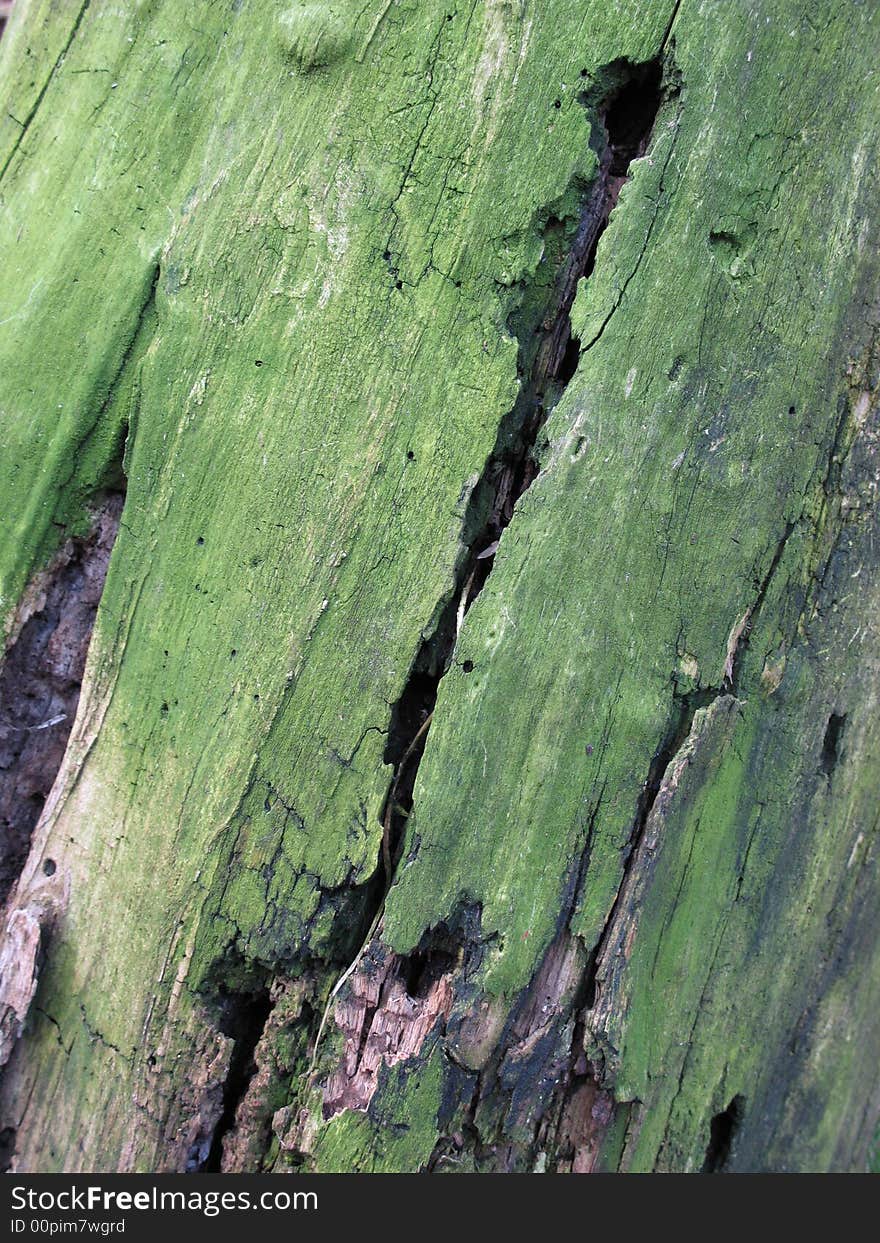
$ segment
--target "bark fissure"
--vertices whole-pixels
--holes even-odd
[[[140,343],[141,334],[149,328],[151,321],[151,314],[155,311],[157,291],[162,271],[160,263],[155,262],[145,274],[144,293],[135,315],[132,320],[132,327],[125,343],[119,363],[108,386],[106,395],[98,413],[96,423],[99,423],[110,407],[119,389],[121,381],[134,357]],[[126,435],[122,442],[125,449],[129,430],[126,427]]]
[[[749,645],[750,635],[767,595],[786,548],[789,538],[797,526],[797,522],[787,522],[779,540],[768,568],[758,587],[755,599],[732,629],[729,639],[723,679],[720,694],[728,693],[736,695],[739,688],[742,664]]]
[[[353,977],[380,922],[402,851],[407,821],[412,811],[417,775],[432,722],[440,681],[450,669],[462,621],[488,580],[501,537],[512,519],[516,502],[533,483],[540,470],[535,451],[540,432],[575,373],[580,353],[569,318],[579,282],[593,273],[598,245],[634,159],[645,154],[662,100],[663,60],[659,57],[639,65],[617,60],[599,75],[600,95],[584,95],[581,102],[598,117],[598,171],[593,183],[582,191],[580,208],[575,218],[561,219],[549,211],[543,226],[544,247],[555,261],[555,279],[545,289],[540,306],[525,288],[507,322],[518,343],[519,394],[513,407],[501,421],[496,444],[471,495],[463,523],[462,542],[466,551],[457,564],[454,587],[431,634],[422,643],[392,714],[385,756],[394,771],[383,811],[380,867],[384,882],[364,946],[331,992],[328,1011],[343,985]],[[326,1011],[315,1041],[315,1055],[326,1021]],[[469,674],[474,665],[463,661],[462,671]]]
[[[416,778],[433,717],[440,682],[451,665],[462,620],[489,579],[501,537],[512,518],[515,505],[541,471],[535,452],[540,432],[575,373],[581,353],[569,318],[579,282],[594,271],[598,245],[634,160],[646,152],[663,98],[663,61],[660,57],[640,65],[618,60],[599,75],[601,93],[581,100],[598,118],[598,176],[582,195],[578,216],[567,220],[548,213],[543,229],[545,248],[555,260],[556,275],[538,308],[525,290],[507,323],[518,341],[519,394],[513,408],[501,423],[496,444],[470,500],[462,529],[466,554],[459,561],[454,589],[432,634],[424,640],[391,718],[386,756],[395,769],[383,814],[382,865],[386,886],[368,941],[376,930],[401,855],[407,820],[412,810]],[[477,1076],[466,1127],[476,1148],[482,1147],[476,1113],[489,1097],[497,1098],[493,1109],[517,1108],[504,1069],[526,1056],[535,1056],[549,1087],[564,1069],[565,1055],[551,1056],[550,1045],[557,1045],[559,1031],[585,1009],[586,973],[579,942],[566,930],[576,894],[561,915],[562,929],[544,961],[539,977],[519,1007],[488,1067]],[[368,967],[358,970],[363,950],[334,990],[330,1003],[346,980],[350,980],[351,1005],[337,1001],[337,1021],[347,1033],[345,1060],[325,1091],[325,1113],[348,1107],[365,1107],[354,1087],[384,1000],[395,1000],[381,981],[402,978],[402,960],[371,981]],[[591,1080],[582,1054],[575,1062],[580,1098],[592,1094],[590,1108],[605,1118],[611,1114],[611,1098]],[[657,789],[679,735],[657,758],[647,797]],[[429,1018],[444,1017],[447,993],[442,989]],[[569,1129],[581,1133],[584,1119],[568,1110]],[[428,1167],[435,1167],[445,1148],[441,1140]],[[598,1130],[586,1127],[594,1148]],[[474,665],[463,661],[462,672],[469,673]],[[447,981],[443,972],[434,990]],[[575,889],[582,869],[575,870]]]
[[[191,1153],[188,1168],[205,1172],[221,1172],[225,1139],[235,1129],[238,1110],[257,1071],[257,1050],[273,1009],[273,1001],[268,984],[257,983],[251,991],[221,994],[216,1000],[220,1011],[218,1027],[222,1034],[234,1041],[222,1090],[222,1107],[214,1129]]]
[[[587,993],[587,1009],[592,1008],[596,994],[596,969],[615,923],[622,898],[648,824],[662,789],[665,775],[691,736],[697,711],[708,708],[724,696],[739,697],[742,665],[748,646],[751,631],[759,615],[796,523],[787,523],[775,549],[767,570],[757,586],[754,599],[733,628],[729,636],[721,685],[703,688],[683,694],[674,690],[672,710],[665,737],[651,762],[646,780],[639,798],[631,831],[622,853],[623,869],[616,895],[591,958],[591,977]]]
[[[26,595],[21,614],[25,619],[7,650],[0,677],[0,896],[5,898],[20,873],[26,859],[33,830],[61,766],[76,713],[89,644],[124,501],[123,492],[111,492],[97,503],[90,533],[68,540],[47,571],[37,577]],[[43,861],[47,876],[56,869],[53,860]]]
[[[613,1120],[616,1106],[608,1092],[607,1071],[601,1060],[590,1063],[586,1053],[589,1042],[589,1013],[596,1007],[601,968],[611,944],[618,934],[618,920],[652,816],[664,797],[668,800],[677,785],[676,771],[685,768],[694,745],[695,715],[726,697],[735,702],[740,688],[742,665],[748,646],[750,633],[764,603],[796,523],[786,523],[764,576],[757,585],[754,599],[730,632],[721,684],[681,694],[673,689],[673,706],[666,735],[652,759],[638,803],[630,834],[623,848],[621,878],[599,937],[590,953],[573,1011],[575,1017],[569,1067],[562,1081],[561,1104],[558,1108],[558,1138],[572,1148],[573,1168],[593,1168],[605,1130]],[[572,1128],[571,1117],[580,1118],[581,1148],[574,1144],[578,1127]],[[589,1124],[577,1102],[589,1105]]]
[[[820,771],[827,777],[831,777],[838,763],[843,734],[846,723],[846,714],[832,713],[828,720],[824,737],[820,765]]]
[[[763,577],[755,583],[755,596],[731,630],[720,684],[683,694],[673,691],[673,709],[664,742],[651,761],[648,776],[639,800],[633,826],[623,852],[623,870],[615,897],[595,946],[591,953],[581,992],[582,1008],[575,1007],[576,1021],[570,1064],[559,1121],[559,1136],[563,1139],[566,1115],[585,1078],[592,1082],[595,1092],[608,1085],[608,1075],[600,1054],[598,1063],[587,1063],[585,1056],[589,1035],[589,1015],[596,1005],[601,969],[613,941],[620,938],[619,915],[653,814],[668,785],[674,791],[675,777],[670,783],[667,775],[688,762],[697,710],[707,709],[726,696],[736,702],[742,694],[743,669],[752,633],[784,557],[789,540],[805,516],[804,511],[796,520],[786,522]],[[736,1096],[726,1110],[714,1117],[704,1172],[717,1172],[725,1167],[742,1112],[742,1099]],[[829,778],[836,765],[846,716],[832,712],[826,728],[819,770]],[[834,464],[843,435],[837,427],[828,461]],[[827,495],[831,465],[820,484]],[[605,1120],[610,1123],[618,1106],[614,1103]]]
[[[590,1051],[590,1013],[596,1005],[599,973],[610,944],[618,934],[618,918],[654,811],[671,797],[697,743],[695,716],[725,697],[735,703],[751,626],[757,620],[795,524],[787,524],[762,579],[755,586],[755,597],[731,635],[720,685],[683,693],[673,690],[673,702],[666,733],[650,764],[628,838],[622,850],[622,873],[613,903],[594,947],[585,955],[569,925],[586,877],[594,821],[601,801],[600,793],[577,866],[572,869],[559,929],[514,1021],[510,1024],[488,1066],[477,1076],[466,1125],[476,1157],[490,1168],[550,1168],[560,1171],[591,1172],[601,1159],[603,1141],[623,1105],[616,1103],[600,1050]],[[533,1048],[537,1056],[529,1064],[529,1079],[550,1085],[545,1105],[537,1112],[531,1141],[518,1151],[514,1147],[500,1148],[487,1142],[482,1114],[500,1135],[511,1131],[516,1112],[516,1080],[524,1073],[521,1061],[524,1050]],[[546,988],[549,964],[564,961],[582,964],[578,973],[558,973],[554,997]],[[447,1137],[442,1138],[431,1158],[434,1165],[449,1157]],[[535,996],[541,997],[540,1020],[523,1021]],[[554,1044],[569,1029],[568,1054],[554,1054]],[[514,1112],[498,1126],[499,1108]]]
[[[515,505],[541,471],[535,453],[539,434],[576,371],[580,351],[573,335],[570,314],[579,282],[593,273],[599,241],[628,176],[631,162],[645,153],[662,100],[662,59],[636,65],[617,61],[599,76],[604,85],[601,99],[583,96],[585,106],[595,109],[600,123],[599,170],[593,184],[586,189],[578,218],[566,221],[549,214],[543,228],[546,249],[560,253],[555,282],[550,286],[542,307],[534,308],[524,294],[507,321],[519,344],[517,367],[521,385],[515,405],[502,421],[494,449],[473,492],[463,524],[463,542],[467,550],[457,566],[455,585],[434,631],[423,642],[392,714],[386,758],[395,768],[383,817],[383,862],[387,889],[392,884],[407,820],[413,806],[413,788],[431,724],[440,682],[451,665],[461,623],[491,575],[500,539],[512,519]],[[468,673],[472,667],[467,661],[461,667]]]

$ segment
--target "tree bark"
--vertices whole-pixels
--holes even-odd
[[[878,478],[878,12],[875,4],[781,0],[508,0],[297,3],[31,0],[15,6],[0,48],[2,611],[6,636],[0,726],[7,901],[0,965],[1,1126],[11,1165],[18,1170],[701,1171],[866,1169],[874,1159],[880,1104]]]

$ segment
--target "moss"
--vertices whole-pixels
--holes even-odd
[[[2,257],[0,610],[10,619],[25,586],[124,456],[128,498],[99,616],[70,764],[44,835],[65,894],[37,1004],[67,1030],[83,1005],[101,1036],[62,1060],[53,1023],[34,1021],[7,1082],[4,1110],[22,1112],[21,1162],[38,1168],[156,1166],[185,1132],[191,1073],[218,1053],[197,991],[231,947],[261,969],[316,973],[319,996],[330,990],[368,899],[391,772],[384,760],[388,724],[415,655],[452,591],[468,497],[517,394],[517,342],[542,278],[541,225],[595,174],[595,117],[579,100],[615,61],[655,57],[675,8],[670,0],[549,4],[533,15],[510,5],[339,5],[90,4],[74,15],[37,0],[2,44]],[[876,16],[868,5],[696,5],[683,3],[666,47],[682,80],[615,210],[574,317],[586,350],[539,447],[543,471],[520,503],[442,683],[383,937],[404,952],[467,901],[481,907],[481,964],[467,983],[512,1012],[564,918],[589,950],[599,944],[615,906],[644,787],[685,696],[722,688],[731,632],[749,614],[736,688],[744,715],[679,809],[646,891],[613,1044],[618,1096],[640,1095],[620,1160],[633,1168],[701,1166],[711,1118],[739,1092],[747,1102],[734,1161],[848,1168],[867,1151],[869,1124],[856,1102],[877,1070],[871,869],[874,735],[868,709],[877,649],[851,585],[874,592],[868,428],[875,153]],[[434,1146],[440,1050],[425,1069],[387,1074],[369,1116],[340,1116],[321,1134],[321,1168],[417,1168]],[[815,774],[829,712],[848,715],[837,775]],[[149,1120],[132,1140],[132,1094]],[[845,1055],[821,1034],[851,1028]],[[111,934],[97,912],[125,912]]]
[[[432,1049],[426,1048],[419,1060],[384,1069],[380,1074],[379,1103],[365,1112],[347,1111],[330,1120],[319,1134],[315,1154],[315,1167],[318,1172],[340,1173],[354,1172],[367,1173],[418,1171],[426,1165],[436,1141],[438,1108],[440,1104],[443,1067],[443,1055],[436,1043]]]

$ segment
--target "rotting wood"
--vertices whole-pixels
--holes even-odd
[[[5,899],[21,870],[29,849],[31,834],[59,770],[76,713],[90,638],[121,514],[124,496],[114,492],[96,504],[89,534],[67,540],[48,568],[29,585],[17,612],[0,669],[0,900]],[[43,867],[54,870],[54,863],[48,859]]]
[[[35,0],[4,35],[0,132],[6,301],[0,320],[0,372],[4,413],[2,591],[6,623],[65,532],[86,533],[85,511],[124,440],[129,498],[96,624],[78,718],[90,728],[41,827],[6,920],[3,1034],[12,1053],[2,1090],[1,1136],[17,1169],[737,1170],[865,1168],[878,1115],[877,798],[877,134],[878,15],[864,6],[633,1],[630,5],[450,6],[214,6],[65,7]],[[631,162],[624,186],[605,146],[627,79],[662,104],[651,133],[618,143]],[[93,911],[122,911],[137,937],[110,935]],[[339,979],[326,1032],[309,1073],[320,1018]]]
[[[535,306],[526,292],[507,320],[517,338],[519,390],[515,405],[501,422],[495,447],[473,491],[464,521],[462,542],[467,550],[457,566],[456,585],[429,640],[423,642],[392,716],[385,756],[394,766],[394,775],[384,809],[381,863],[386,881],[364,945],[332,990],[313,1048],[316,1058],[329,1008],[355,971],[371,938],[380,932],[385,899],[394,879],[421,758],[426,745],[440,683],[449,669],[464,617],[487,583],[502,536],[512,518],[516,504],[540,472],[534,451],[538,436],[573,375],[579,355],[578,341],[572,336],[571,311],[579,282],[592,274],[599,242],[628,175],[631,161],[645,154],[663,94],[663,63],[660,57],[637,66],[624,61],[601,67],[596,76],[601,85],[597,98],[585,93],[583,102],[598,120],[597,156],[598,170],[592,184],[577,195],[584,200],[570,219],[558,219],[548,208],[543,226],[545,257],[556,266]],[[335,1002],[337,1021],[345,1030],[350,1024],[344,1002]],[[674,66],[665,86],[674,93]],[[357,1107],[364,1108],[372,1093],[368,1093]]]

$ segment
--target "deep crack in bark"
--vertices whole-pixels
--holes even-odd
[[[243,962],[224,960],[216,972],[219,982],[205,997],[205,1002],[221,1035],[233,1042],[223,1083],[219,1110],[215,1115],[216,1121],[211,1129],[202,1133],[192,1145],[187,1158],[187,1171],[220,1172],[223,1166],[224,1142],[236,1128],[236,1115],[257,1070],[257,1050],[273,1009],[271,982],[268,972],[249,968]],[[237,987],[231,988],[222,977],[222,968],[235,979]]]
[[[408,955],[391,954],[375,938],[400,859],[418,771],[430,728],[439,686],[451,664],[462,621],[491,574],[498,544],[518,501],[540,472],[535,450],[541,430],[576,371],[581,349],[573,336],[570,315],[579,281],[593,273],[598,245],[634,159],[645,154],[664,94],[662,55],[639,65],[619,59],[598,72],[594,88],[580,99],[596,123],[591,136],[599,171],[589,185],[575,184],[580,206],[557,216],[550,208],[540,217],[548,278],[521,286],[507,326],[517,340],[520,387],[516,402],[500,423],[495,445],[469,500],[461,534],[465,551],[457,563],[454,585],[430,635],[423,639],[391,718],[385,756],[394,771],[383,809],[380,857],[373,881],[360,887],[369,925],[358,952],[334,985],[317,1027],[312,1056],[312,1070],[331,1007],[343,1034],[342,1062],[324,1084],[324,1117],[347,1108],[366,1108],[375,1090],[382,1064],[415,1056],[431,1029],[447,1022],[453,997],[453,977],[481,951],[454,936],[448,945],[433,944],[442,929],[426,933],[427,940]],[[584,960],[579,946],[559,945],[563,970],[549,953],[540,978],[509,1025],[509,1037],[519,1048],[531,1038],[537,993],[564,987],[567,1001],[541,1040],[558,1042],[559,1028],[583,1008]],[[215,1130],[205,1168],[219,1168],[224,1137],[234,1130],[236,1111],[249,1086],[263,1025],[254,1024],[246,1047],[237,1040],[225,1092],[223,1114]],[[606,1096],[598,1088],[593,1106],[611,1112]],[[565,1069],[566,1054],[550,1058],[556,1076]],[[503,1074],[503,1048],[494,1066]],[[478,1077],[473,1104],[475,1110],[481,1089]]]
[[[524,289],[507,322],[518,341],[519,397],[502,421],[494,449],[471,496],[463,525],[463,543],[467,550],[459,562],[453,590],[432,634],[423,641],[391,719],[385,758],[395,769],[384,809],[381,859],[385,885],[366,944],[376,931],[400,859],[418,771],[432,721],[439,685],[450,666],[462,620],[490,576],[499,542],[518,501],[540,473],[535,450],[540,432],[576,371],[581,351],[572,331],[570,315],[579,282],[593,272],[599,242],[634,160],[646,152],[663,98],[663,60],[661,56],[643,64],[615,61],[597,75],[595,91],[581,96],[586,109],[599,120],[591,136],[599,167],[594,181],[582,190],[578,216],[561,219],[548,211],[543,227],[545,254],[555,268],[555,278],[540,291],[542,305],[536,306],[535,290]],[[529,1042],[551,996],[553,1013],[540,1043],[556,1043],[561,1025],[583,1010],[590,969],[565,927],[546,957],[537,981],[524,998],[490,1067],[477,1077],[468,1125],[475,1147],[480,1142],[475,1113],[484,1091],[504,1097],[504,1062],[510,1046],[520,1052]],[[365,1107],[354,1082],[381,1003],[382,980],[352,978],[365,953],[366,945],[334,988],[328,1008],[346,981],[351,980],[352,1002],[343,1008],[343,1028],[352,1027],[341,1067],[327,1085],[324,1108]],[[580,1057],[577,1064],[581,1097],[591,1094],[590,1109],[611,1116],[610,1097],[592,1084]],[[646,805],[658,787],[672,746],[679,740],[679,730],[656,760],[645,797]],[[557,1059],[547,1054],[547,1088],[565,1067],[566,1054]],[[566,1116],[569,1130],[578,1134],[585,1129],[570,1107]],[[394,979],[402,978],[406,960],[395,962]],[[356,1023],[345,1020],[353,1005],[358,1011]],[[439,1020],[447,1004],[445,992],[442,1005],[435,1008]],[[562,1014],[555,1006],[566,995]]]
[[[62,763],[76,713],[89,643],[124,502],[122,491],[106,494],[96,505],[92,528],[86,536],[69,539],[46,571],[36,577],[25,597],[20,615],[25,618],[7,651],[0,675],[0,900],[5,898],[20,873],[28,853],[32,833]],[[46,859],[43,870],[54,871],[54,861]]]
[[[580,214],[576,220],[561,220],[550,213],[543,227],[545,250],[558,259],[555,281],[548,287],[543,307],[536,308],[524,295],[507,320],[519,344],[517,365],[521,388],[513,408],[502,421],[494,449],[472,494],[463,523],[463,540],[468,552],[459,561],[454,589],[433,633],[423,641],[391,719],[385,760],[394,765],[394,775],[383,814],[383,861],[388,889],[392,883],[412,802],[414,785],[430,727],[440,683],[450,666],[461,622],[489,578],[502,534],[511,521],[516,503],[540,473],[534,452],[540,432],[575,373],[581,350],[572,332],[570,314],[580,280],[592,274],[598,245],[634,160],[646,152],[663,96],[663,61],[659,58],[640,64],[617,60],[597,75],[599,95],[586,91],[581,102],[599,118],[592,137],[600,167],[592,184],[583,191]]]

